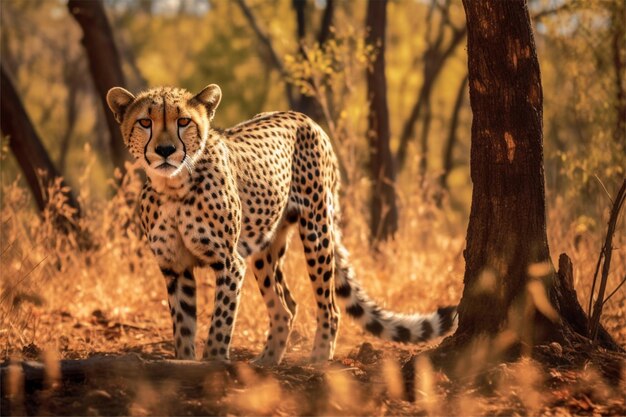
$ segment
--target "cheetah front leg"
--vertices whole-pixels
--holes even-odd
[[[240,299],[241,288],[245,274],[245,262],[238,253],[234,252],[225,257],[224,262],[216,262],[211,264],[216,276],[216,284],[213,313],[207,341],[203,354],[203,358],[208,360],[229,361],[229,351]]]
[[[172,322],[176,359],[195,359],[196,307],[196,283],[193,273],[193,269],[197,261],[184,246],[181,237],[177,230],[177,224],[171,213],[175,211],[170,203],[162,203],[154,190],[147,184],[144,189],[141,206],[142,222],[143,227],[146,232],[150,247],[156,258],[166,283],[168,301]]]
[[[180,270],[162,267],[161,270],[166,282],[170,312],[172,318],[175,347],[176,359],[195,359],[196,310],[196,284],[192,269],[188,268]]]

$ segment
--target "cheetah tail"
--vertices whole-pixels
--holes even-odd
[[[366,330],[374,335],[383,339],[407,343],[418,343],[430,340],[455,330],[458,323],[457,306],[439,307],[436,312],[428,314],[400,314],[383,309],[370,299],[356,279],[354,271],[349,260],[349,253],[342,244],[340,232],[335,230],[335,249],[336,270],[335,293],[343,305],[344,311],[358,322]]]

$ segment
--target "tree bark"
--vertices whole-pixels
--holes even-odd
[[[571,283],[571,264],[565,254],[561,256],[559,273],[554,270],[547,241],[543,161],[542,112],[543,97],[540,72],[526,0],[513,0],[502,2],[463,0],[467,18],[470,101],[473,114],[471,150],[471,176],[473,183],[472,204],[464,255],[466,262],[463,296],[459,305],[459,327],[446,346],[474,339],[481,335],[501,336],[505,330],[513,332],[516,341],[511,347],[527,349],[535,345],[554,341],[568,345],[587,337],[588,318],[582,312]],[[608,349],[622,350],[603,329],[601,345]]]
[[[386,1],[369,0],[367,10],[366,25],[369,29],[366,40],[368,44],[374,45],[377,49],[377,53],[371,69],[367,69],[367,89],[369,102],[368,135],[370,154],[370,171],[373,183],[372,189],[371,220],[370,228],[373,241],[385,240],[394,235],[398,226],[398,213],[396,204],[395,185],[395,169],[390,148],[390,132],[385,71],[385,53]]]
[[[39,210],[44,212],[49,201],[48,189],[60,176],[34,128],[28,116],[20,98],[3,65],[1,69],[1,115],[0,121],[2,133],[8,136],[10,148],[18,163],[32,192]],[[66,203],[75,210],[71,220],[77,220],[81,214],[81,208],[78,202],[70,191],[61,191],[66,199]],[[54,220],[56,225],[66,232],[75,229],[66,219],[59,218]],[[68,189],[66,182],[61,181],[62,189]]]
[[[108,106],[106,102],[106,95],[109,89],[116,86],[125,87],[126,83],[123,74],[119,54],[114,40],[112,31],[103,6],[102,0],[69,0],[68,7],[70,13],[81,27],[83,34],[82,43],[88,58],[90,71],[104,111],[110,136],[110,144],[111,156],[114,166],[124,171],[124,162],[131,159],[125,145],[118,125],[112,112],[108,111]]]
[[[473,115],[471,151],[471,178],[473,182],[472,202],[465,254],[466,266],[463,297],[459,306],[459,332],[495,334],[504,328],[509,310],[515,301],[524,295],[531,265],[543,265],[546,272],[541,278],[552,277],[554,269],[550,257],[546,231],[544,179],[542,155],[542,107],[543,97],[540,73],[526,2],[522,0],[496,2],[464,0],[468,32],[468,58],[470,98]]]

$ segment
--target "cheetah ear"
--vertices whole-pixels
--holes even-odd
[[[210,84],[204,88],[201,92],[196,95],[193,99],[201,103],[206,107],[209,119],[212,120],[215,114],[215,111],[219,104],[222,96],[221,90],[219,86],[215,84]]]
[[[126,110],[131,103],[135,100],[135,96],[125,89],[120,87],[114,87],[109,90],[106,97],[107,102],[109,107],[114,114],[116,121],[121,124],[124,118]]]

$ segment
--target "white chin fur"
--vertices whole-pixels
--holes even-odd
[[[167,166],[163,166],[164,162],[160,160],[160,162],[151,164],[147,167],[146,171],[149,176],[163,177],[168,178],[174,176],[178,172],[180,172],[179,168],[180,167],[169,162]]]

